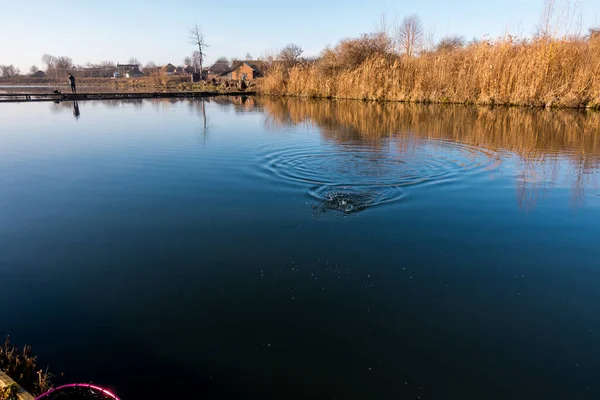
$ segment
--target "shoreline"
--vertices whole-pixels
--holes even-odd
[[[376,99],[330,96],[308,96],[289,94],[275,94],[261,93],[259,89],[256,94],[260,96],[274,98],[296,99],[303,100],[318,100],[341,101],[350,101],[367,103],[384,104],[388,103],[397,104],[435,105],[462,106],[483,107],[492,108],[496,107],[509,108],[536,109],[543,110],[564,110],[600,112],[600,105],[573,106],[559,105],[547,105],[525,104],[513,103],[491,102],[475,102],[469,101],[461,102],[426,100],[407,100],[385,99]]]
[[[28,92],[2,93],[1,89],[50,89],[54,86],[28,85],[0,85],[0,103],[28,102],[68,101],[145,99],[160,98],[203,98],[221,96],[256,96],[274,98],[308,100],[350,101],[368,103],[377,103],[381,104],[390,103],[428,105],[445,105],[460,106],[516,108],[548,110],[567,110],[600,112],[600,105],[570,106],[562,104],[527,104],[498,102],[450,101],[418,100],[374,99],[353,97],[283,94],[273,94],[261,92],[260,87],[251,91],[201,91],[168,89],[148,91],[137,90],[129,90],[105,92],[61,93]],[[68,89],[68,85],[63,85],[64,87]]]
[[[84,93],[11,93],[4,94],[0,93],[0,103],[40,102],[61,101],[77,101],[100,100],[116,100],[139,99],[166,98],[203,98],[221,96],[252,96],[257,94],[253,91],[243,92],[230,92],[208,91],[172,91],[158,92],[154,92],[106,92]]]

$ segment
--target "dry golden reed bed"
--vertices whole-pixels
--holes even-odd
[[[375,34],[356,39],[343,41],[332,49],[326,49],[317,61],[292,66],[274,65],[260,85],[263,94],[350,99],[448,103],[482,104],[590,108],[600,108],[600,34],[592,35],[579,39],[562,39],[516,40],[510,37],[494,41],[483,41],[452,50],[426,52],[414,57],[389,53],[369,46],[377,41]],[[366,42],[366,46],[361,47],[361,41]]]

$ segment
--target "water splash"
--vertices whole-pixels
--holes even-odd
[[[437,185],[445,183],[454,183],[494,169],[500,164],[499,156],[493,152],[464,144],[450,141],[421,139],[412,141],[400,140],[385,140],[377,144],[356,142],[337,145],[317,143],[309,138],[286,143],[287,147],[281,148],[281,141],[275,150],[266,149],[267,153],[262,163],[267,176],[296,186],[304,184],[307,188],[307,194],[319,203],[312,208],[324,212],[335,211],[345,214],[353,214],[375,206],[396,202],[405,198],[408,188],[421,185]]]

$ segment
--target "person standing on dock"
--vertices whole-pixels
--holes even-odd
[[[69,78],[72,93],[75,94],[76,94],[76,90],[75,77],[73,75],[69,73],[68,80]]]

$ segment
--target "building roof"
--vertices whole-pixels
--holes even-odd
[[[126,75],[127,74],[135,76],[139,76],[144,75],[137,67],[135,68],[131,68],[130,70],[126,71]]]
[[[175,70],[176,68],[173,64],[169,63],[168,64],[162,67],[161,70]]]
[[[135,68],[139,68],[139,65],[137,64],[117,64],[117,68],[131,68],[129,69]]]
[[[217,62],[208,68],[209,73],[218,75],[220,74],[227,73],[231,71],[231,68],[228,62]]]
[[[264,61],[258,60],[245,60],[243,61],[235,61],[232,66],[232,69],[235,70],[237,69],[244,64],[248,65],[251,68],[260,73],[264,72],[263,71],[264,65]]]

